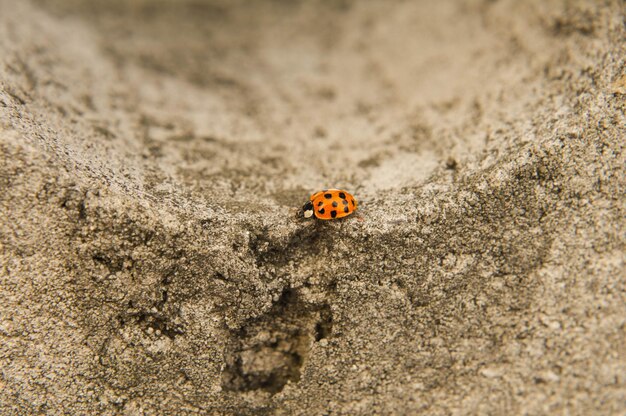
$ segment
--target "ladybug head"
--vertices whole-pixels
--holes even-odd
[[[303,207],[303,214],[305,218],[309,218],[312,216],[313,216],[314,211],[313,210],[313,205],[311,201],[308,201]]]

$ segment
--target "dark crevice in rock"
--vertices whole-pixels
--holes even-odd
[[[332,312],[326,304],[320,311],[320,320],[316,323],[315,330],[315,340],[319,341],[322,339],[328,338],[332,333],[333,321]]]
[[[159,313],[154,312],[140,311],[141,312],[131,313],[120,319],[120,324],[123,326],[129,323],[133,323],[141,327],[150,328],[156,332],[164,335],[172,339],[179,335],[183,335],[185,333],[184,328],[180,325],[175,324],[167,317]]]
[[[262,267],[266,265],[270,265],[274,267],[280,267],[285,265],[296,258],[303,257],[313,257],[317,256],[324,251],[324,247],[328,248],[333,246],[336,231],[330,228],[329,225],[317,220],[313,226],[308,225],[298,229],[285,238],[277,239],[270,237],[267,229],[254,232],[249,244],[249,248],[256,260],[257,266]]]
[[[274,394],[282,390],[287,383],[300,380],[300,370],[307,357],[312,342],[331,336],[332,327],[332,314],[329,305],[312,305],[303,301],[294,289],[286,289],[267,313],[252,320],[233,333],[225,355],[226,368],[222,377],[222,385],[225,390],[239,392],[262,390]]]
[[[112,274],[116,273],[124,269],[123,265],[124,259],[120,257],[115,258],[111,258],[105,254],[97,252],[93,254],[91,258],[95,262],[104,265],[108,270]]]

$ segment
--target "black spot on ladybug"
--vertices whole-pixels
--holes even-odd
[[[323,208],[322,208],[317,211],[321,214],[324,214],[325,213],[325,209]]]
[[[344,207],[344,213],[348,213],[349,212],[349,208],[347,207],[348,206]]]
[[[355,202],[354,199],[351,199],[352,206],[355,206]]]
[[[346,198],[345,193],[341,192],[339,194],[339,198],[344,199]]]
[[[343,199],[342,202],[343,205],[348,205],[348,201],[345,199]]]
[[[325,195],[324,193],[324,197],[327,199],[331,199],[332,197],[333,196],[329,193],[326,193]]]
[[[319,201],[321,202],[318,202],[318,206],[322,206],[323,205],[323,201]]]
[[[337,207],[338,205],[339,204],[335,201],[333,201],[332,204],[333,207]]]
[[[337,212],[336,210],[332,210],[331,213],[330,212],[332,218],[335,218],[337,216]]]

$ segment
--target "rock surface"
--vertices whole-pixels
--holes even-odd
[[[432,414],[618,414],[626,412],[625,154],[626,47],[622,2],[568,1],[371,2],[140,0],[0,0],[0,414]],[[298,210],[312,192],[329,187],[345,188],[359,197],[360,211],[344,220],[325,222],[300,219]]]

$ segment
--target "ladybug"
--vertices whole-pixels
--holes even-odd
[[[357,202],[353,195],[345,191],[337,189],[328,189],[313,194],[308,202],[303,207],[303,213],[305,218],[311,218],[314,214],[316,218],[323,220],[328,220],[342,218],[347,216],[354,212],[357,208]]]

